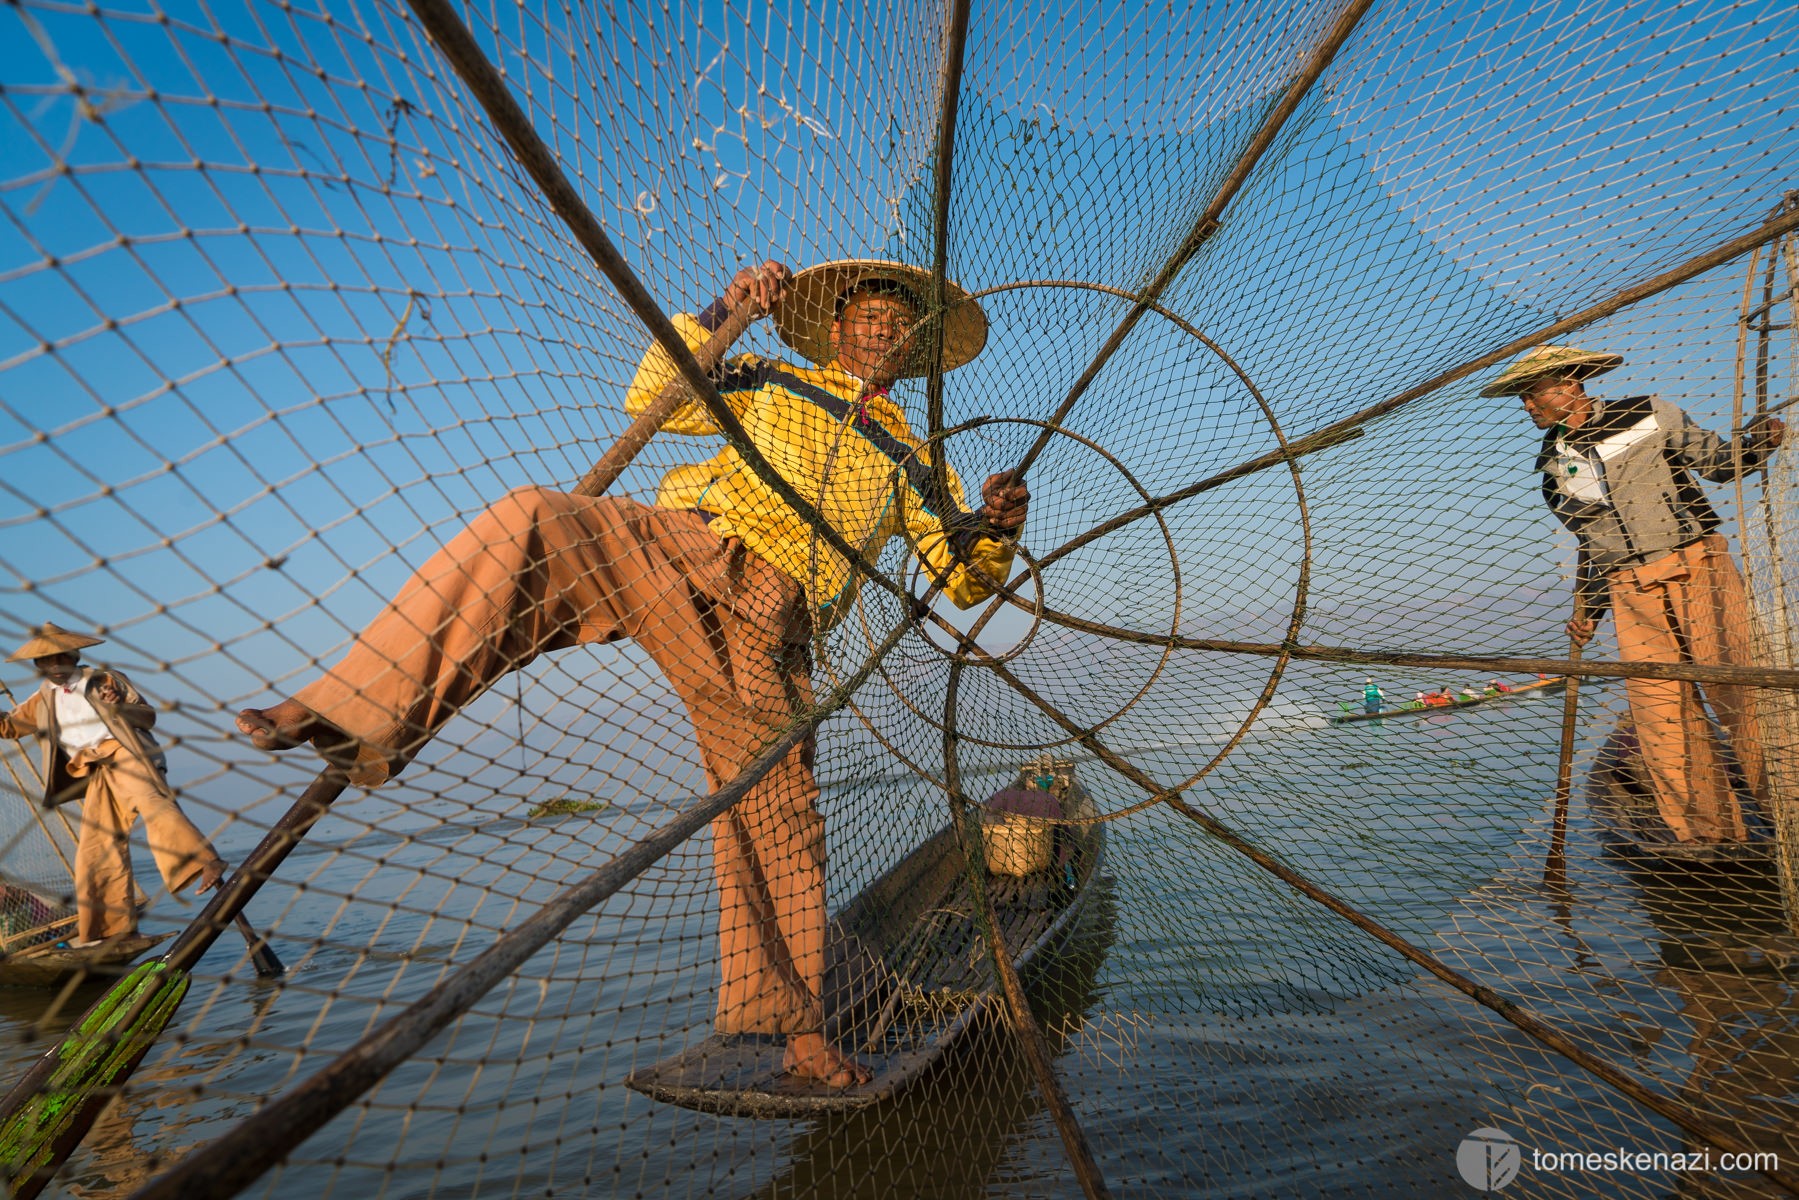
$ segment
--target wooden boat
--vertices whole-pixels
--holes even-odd
[[[974,912],[966,864],[953,829],[944,828],[848,902],[832,921],[824,998],[827,1036],[874,1073],[867,1085],[839,1090],[789,1076],[782,1069],[784,1038],[753,1035],[712,1036],[679,1054],[627,1076],[627,1086],[660,1101],[718,1114],[755,1117],[804,1117],[864,1107],[898,1094],[938,1060],[984,1015],[1004,1004]],[[1007,947],[1028,987],[1036,968],[1053,961],[1072,935],[1093,893],[1104,852],[1105,825],[1056,826],[1050,866],[1023,876],[984,876]],[[1045,778],[1068,816],[1095,814],[1069,763],[1036,761],[1020,770],[1025,787]]]
[[[78,973],[108,977],[123,974],[128,966],[147,951],[173,935],[167,934],[152,936],[135,933],[107,939],[95,945],[77,948],[62,941],[46,941],[0,957],[0,987],[56,987]]]
[[[1538,680],[1515,687],[1508,691],[1489,691],[1471,698],[1452,700],[1449,704],[1429,705],[1416,701],[1410,701],[1395,707],[1371,713],[1351,708],[1347,702],[1340,702],[1345,711],[1329,718],[1330,724],[1336,725],[1459,710],[1484,704],[1530,696],[1562,688],[1566,682],[1565,676],[1549,679]]]
[[[1659,813],[1633,730],[1626,721],[1607,737],[1587,778],[1587,799],[1599,830],[1599,836],[1607,848],[1643,866],[1679,865],[1717,867],[1736,866],[1762,868],[1772,865],[1775,845],[1771,825],[1751,800],[1745,804],[1750,837],[1746,842],[1719,844],[1681,843]]]

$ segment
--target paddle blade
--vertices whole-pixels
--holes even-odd
[[[252,962],[258,976],[265,979],[284,975],[285,967],[265,938],[252,927],[241,912],[235,917],[235,922],[250,951]]]
[[[284,965],[265,941],[260,941],[252,948],[252,962],[259,977],[270,978],[281,976],[285,971]]]
[[[189,987],[189,976],[159,960],[141,964],[109,991],[7,1097],[6,1111],[0,1121],[0,1167],[8,1193],[23,1200],[36,1195],[78,1144],[125,1077],[129,1075],[170,1020]]]

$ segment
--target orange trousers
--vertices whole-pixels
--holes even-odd
[[[1661,815],[1682,842],[1742,841],[1748,834],[1743,812],[1726,770],[1724,755],[1701,701],[1701,693],[1728,734],[1731,749],[1752,795],[1765,803],[1768,795],[1755,688],[1743,685],[1632,678],[1626,681],[1632,719]],[[1742,666],[1753,665],[1753,632],[1744,588],[1723,536],[1714,534],[1646,564],[1612,573],[1608,580],[1622,661],[1654,660]]]
[[[504,675],[549,650],[631,638],[655,660],[688,709],[709,782],[716,788],[734,777],[812,701],[808,649],[810,615],[800,586],[732,539],[720,540],[697,513],[646,506],[626,499],[584,497],[522,487],[491,506],[421,568],[359,637],[344,659],[294,698],[359,741],[355,782],[372,787],[410,759],[456,712]],[[722,974],[715,1026],[719,1033],[802,1033],[820,1030],[825,930],[825,846],[809,739],[712,825]]]
[[[136,819],[143,818],[147,841],[165,885],[174,893],[196,879],[204,865],[218,858],[211,844],[168,794],[160,777],[150,778],[151,769],[123,749],[116,740],[105,739],[94,750],[83,750],[69,765],[70,774],[86,781],[73,874],[77,912],[77,938],[85,941],[133,933],[137,928],[138,910],[130,859],[129,833]]]

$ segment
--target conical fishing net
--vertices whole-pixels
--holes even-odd
[[[77,1021],[122,985],[79,946],[49,988],[0,990],[10,1115],[24,1094],[116,1098],[33,1174],[11,1139],[9,1181],[55,1194],[349,1196],[1792,1195],[1799,1174],[1799,819],[1794,448],[1769,453],[1771,418],[1799,393],[1799,9],[1781,2],[1085,5],[90,4],[19,0],[0,9],[0,622],[10,652],[44,622],[105,638],[80,656],[141,688],[180,808],[227,863],[247,866],[204,920],[153,819],[124,854],[155,903],[108,926],[172,934],[177,1007]],[[106,1082],[26,1077],[47,1048],[122,1044],[147,1029],[143,1062]],[[33,762],[58,701],[24,661],[9,664],[13,728]],[[576,493],[638,415],[666,395],[680,407],[614,477]],[[851,352],[880,307],[906,310],[891,385]],[[2,871],[35,853],[35,782],[24,781]],[[296,696],[319,721],[272,725],[326,755],[237,722]],[[82,805],[115,801],[128,747],[93,768]],[[1500,373],[1542,344],[1575,350],[1558,371]],[[1580,589],[1598,630],[1577,652],[1567,628]],[[1020,474],[1031,494],[1021,530],[1001,518]],[[1516,392],[1571,405],[1534,426]],[[251,965],[262,938],[287,968],[265,980]]]
[[[0,766],[6,773],[0,780],[0,843],[5,849],[0,858],[0,947],[9,955],[30,946],[65,937],[74,920],[72,877],[77,832],[64,813],[38,814],[38,798],[18,786],[32,777],[30,764],[10,746],[0,747]]]

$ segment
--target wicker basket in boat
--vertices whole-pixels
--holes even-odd
[[[1048,868],[1053,856],[1054,827],[1011,814],[989,817],[983,829],[986,864],[990,875],[1025,876]]]
[[[1025,876],[1050,868],[1055,854],[1055,825],[1033,818],[1062,816],[1060,806],[1051,794],[1033,789],[1003,789],[989,800],[981,823],[987,871],[992,875]]]

